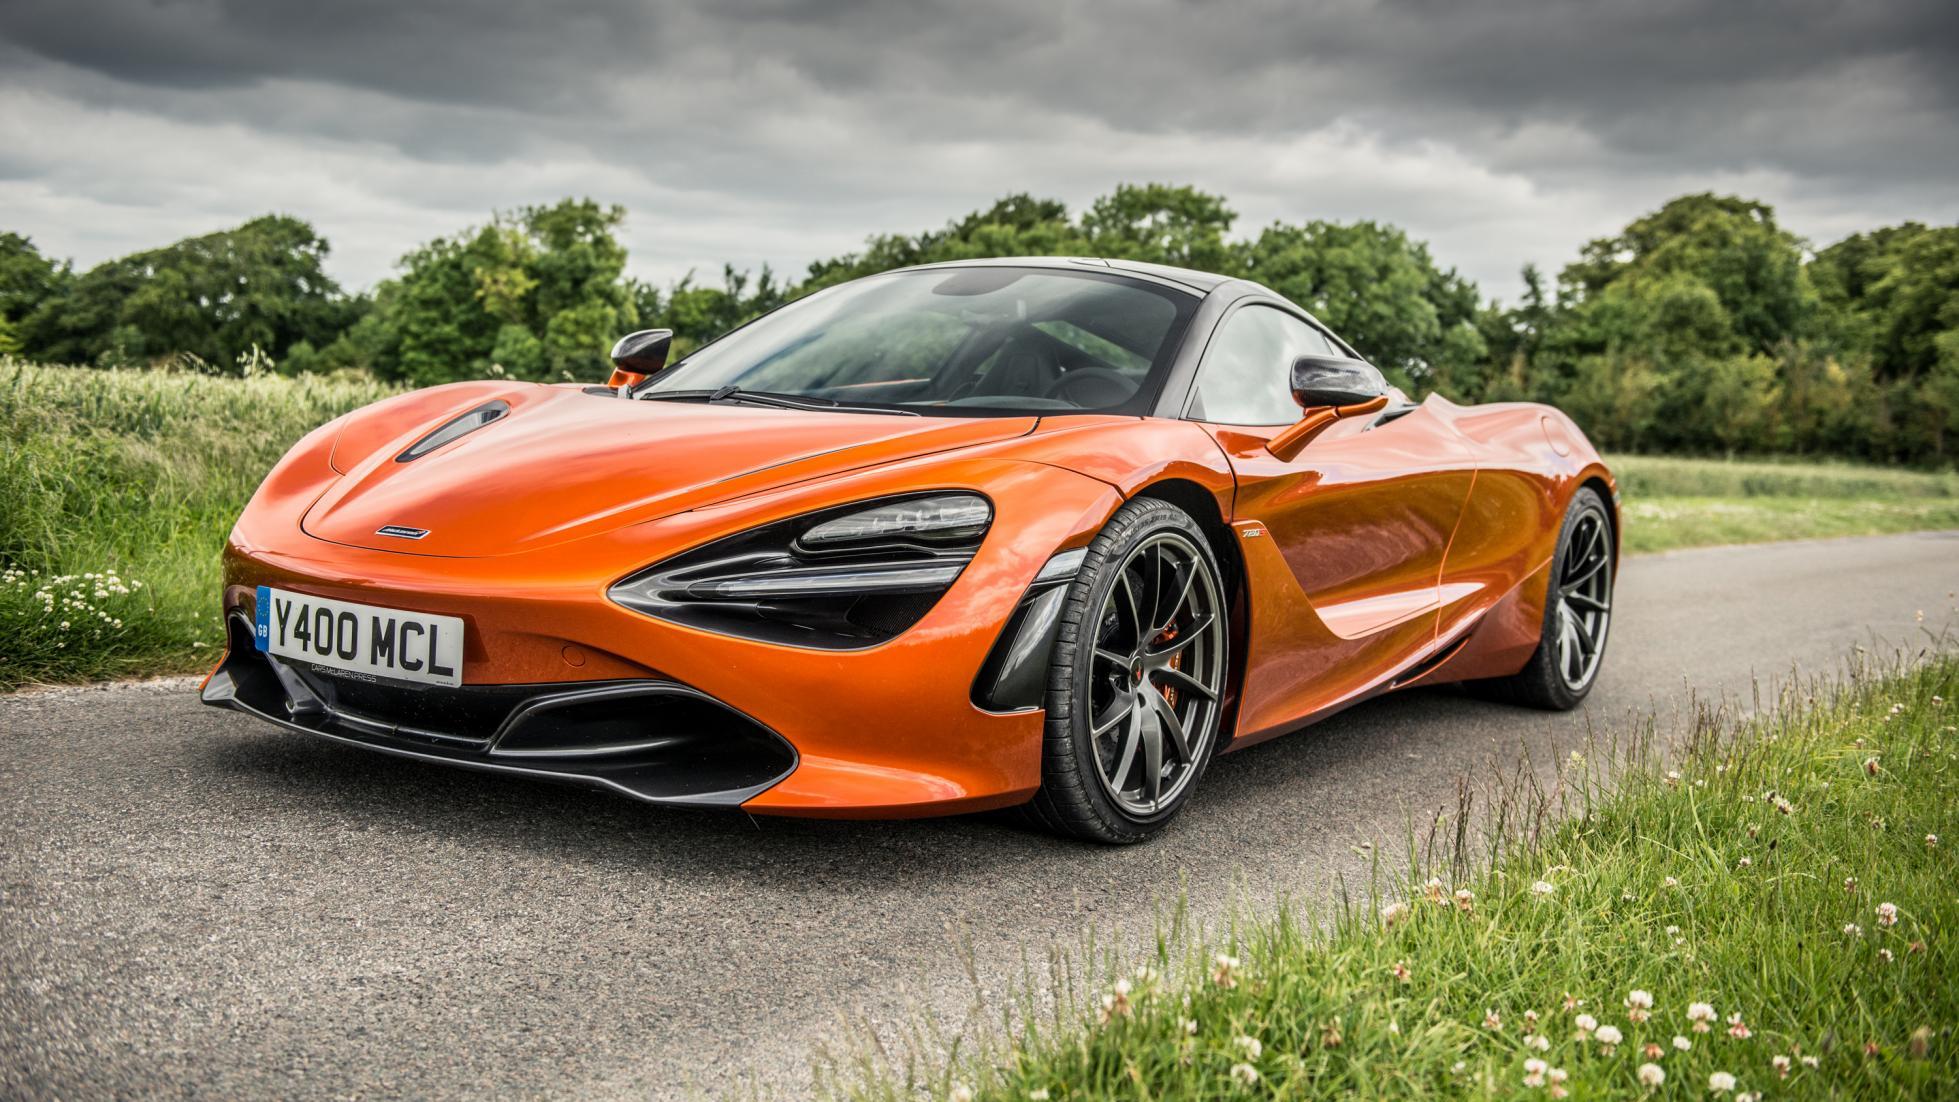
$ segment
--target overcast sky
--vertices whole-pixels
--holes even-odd
[[[1190,183],[1230,198],[1244,235],[1273,220],[1376,218],[1403,226],[1491,294],[1514,298],[1521,263],[1559,268],[1581,245],[1681,192],[1712,189],[1769,200],[1789,227],[1820,245],[1885,222],[1959,220],[1959,2],[1814,2],[1631,0],[1342,0],[1245,4],[1120,0],[870,2],[561,0],[0,0],[0,225],[82,265],[279,210],[309,219],[332,243],[331,270],[350,288],[371,285],[413,244],[483,221],[490,210],[581,194],[627,207],[632,272],[662,282],[727,261],[799,274],[811,259],[855,249],[870,232],[928,229],[1015,190],[1065,199],[1073,210],[1122,181]]]

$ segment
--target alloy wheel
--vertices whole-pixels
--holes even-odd
[[[1145,820],[1173,807],[1196,775],[1218,727],[1225,652],[1225,624],[1218,580],[1207,558],[1181,532],[1165,531],[1152,534],[1126,556],[1102,605],[1091,659],[1089,730],[1102,789],[1125,814]]]
[[[1555,622],[1557,634],[1557,670],[1565,685],[1574,692],[1583,690],[1595,676],[1602,659],[1611,612],[1611,541],[1604,516],[1595,511],[1581,512],[1571,530],[1565,558],[1555,592]]]

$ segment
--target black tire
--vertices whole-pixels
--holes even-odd
[[[1467,687],[1477,695],[1501,702],[1549,710],[1570,710],[1580,705],[1596,682],[1609,636],[1612,587],[1616,565],[1616,543],[1606,503],[1596,490],[1586,486],[1576,493],[1567,508],[1549,578],[1539,644],[1522,671],[1513,676],[1472,682]],[[1576,654],[1572,648],[1589,646],[1590,652]]]
[[[1067,596],[1050,662],[1041,788],[1026,811],[1045,830],[1109,845],[1144,841],[1163,828],[1187,802],[1215,752],[1219,738],[1229,630],[1223,578],[1205,532],[1186,512],[1165,501],[1138,498],[1120,508],[1090,546]]]

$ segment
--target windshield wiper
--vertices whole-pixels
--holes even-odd
[[[872,406],[849,405],[818,396],[793,395],[743,389],[733,384],[721,388],[665,391],[644,391],[634,394],[635,399],[649,400],[719,402],[731,401],[806,411],[844,411],[906,416],[921,416],[916,411]]]

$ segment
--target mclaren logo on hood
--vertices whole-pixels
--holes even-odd
[[[376,531],[378,535],[414,540],[419,540],[429,535],[429,530],[410,526],[392,524],[383,526]]]

